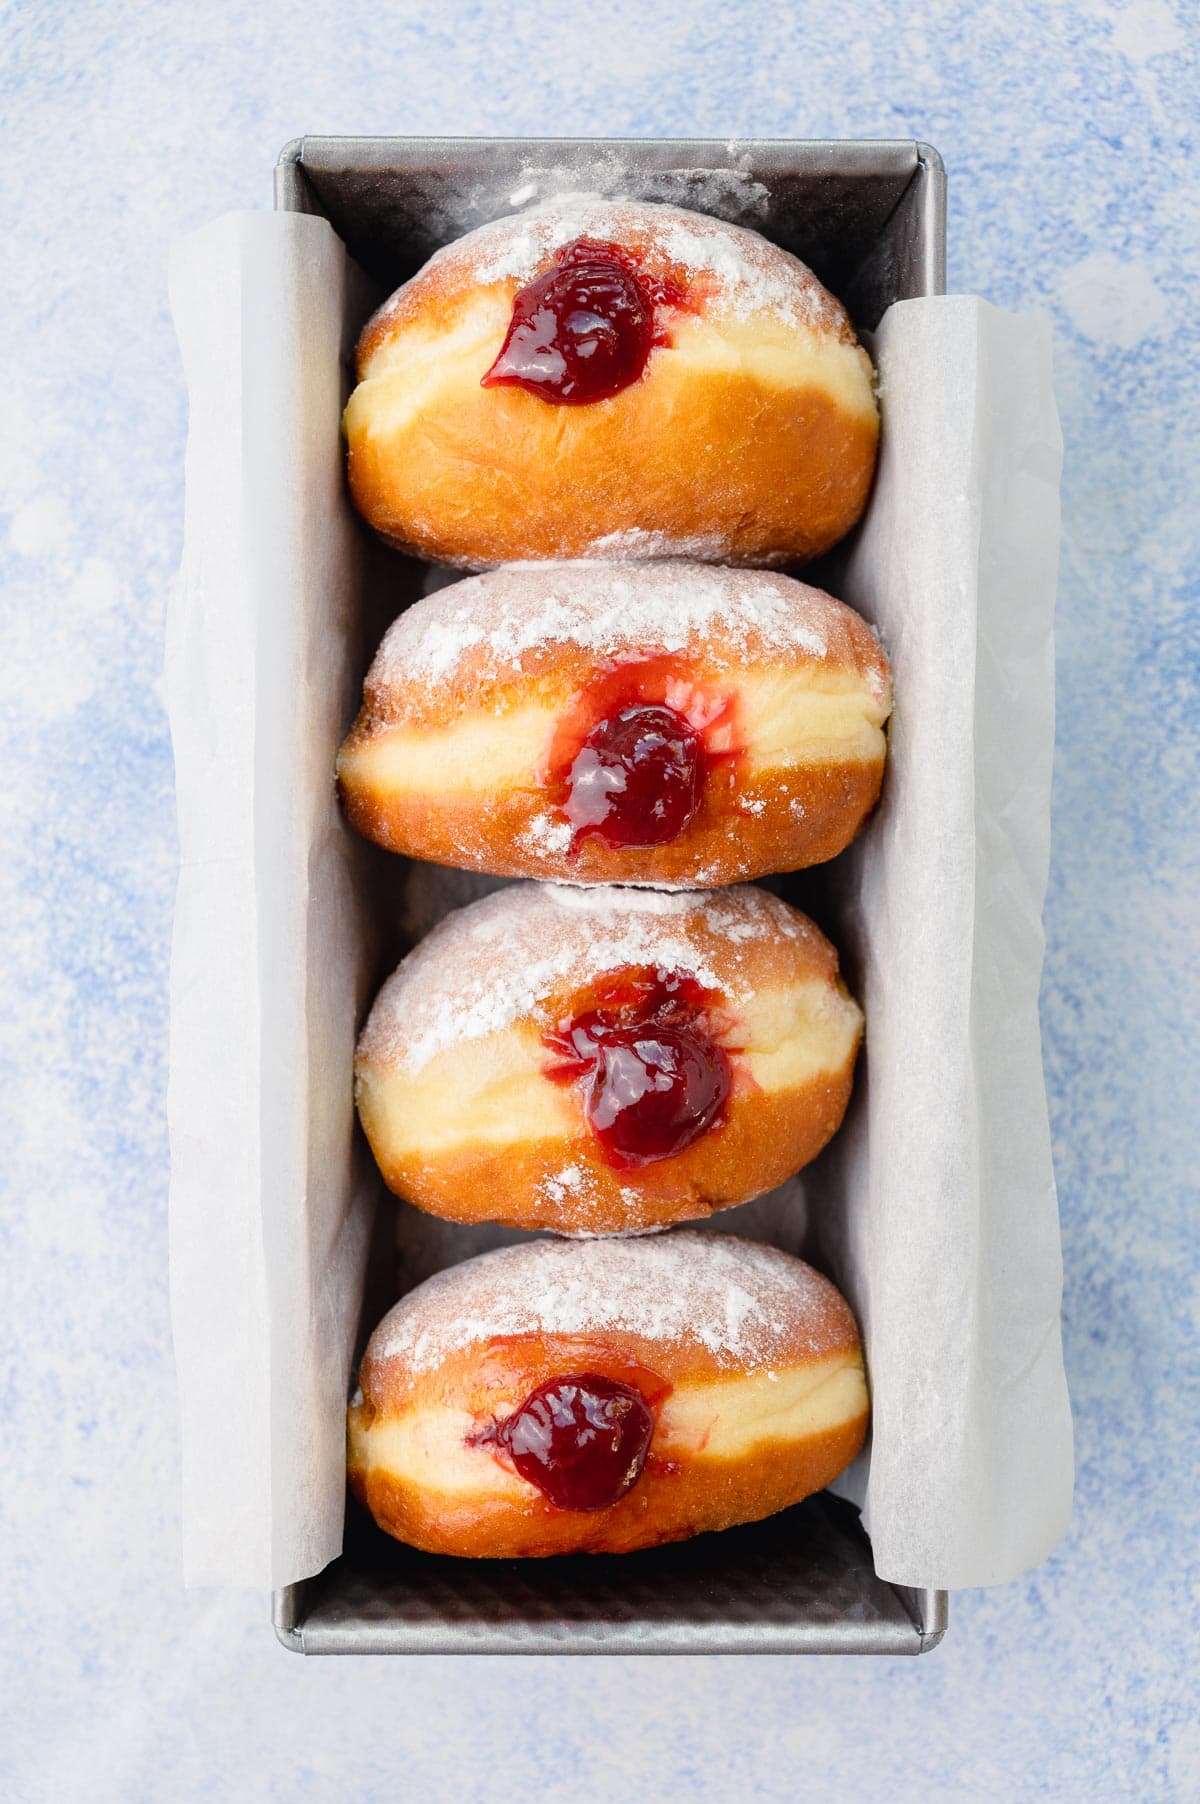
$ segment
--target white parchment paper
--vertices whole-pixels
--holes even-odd
[[[878,626],[894,663],[897,697],[884,802],[860,843],[822,875],[825,910],[868,1011],[868,1052],[846,1128],[806,1182],[807,1244],[846,1289],[864,1326],[873,1392],[873,1445],[842,1485],[863,1507],[881,1577],[912,1586],[954,1587],[1008,1579],[1042,1559],[1066,1526],[1071,1488],[1071,1434],[1059,1340],[1060,1254],[1037,1025],[1052,735],[1052,623],[1060,450],[1045,328],[970,299],[902,302],[888,313],[874,343],[887,419],[882,460],[867,519],[840,577],[840,592]],[[344,1496],[344,1408],[376,1182],[352,1129],[352,1038],[378,969],[379,890],[386,862],[347,833],[338,816],[330,772],[374,639],[365,542],[345,499],[338,428],[349,347],[369,301],[325,221],[286,213],[223,218],[176,246],[170,288],[191,400],[184,565],[168,616],[167,689],[176,763],[182,863],[172,963],[172,1301],[183,1426],[186,1579],[277,1586],[313,1574],[340,1550]]]
[[[1040,917],[1048,867],[1053,716],[1053,620],[1061,443],[1051,386],[1049,328],[967,297],[900,302],[886,314],[874,346],[887,429],[872,503],[839,589],[878,628],[892,658],[896,698],[883,803],[864,835],[827,876],[836,935],[854,969],[869,1028],[853,1113],[819,1179],[828,1210],[810,1209],[863,1325],[871,1369],[873,1424],[871,1451],[844,1486],[863,1503],[878,1572],[893,1582],[949,1588],[1003,1581],[1040,1562],[1067,1527],[1072,1485],[1072,1438],[1060,1339],[1061,1256],[1036,1008],[1043,947]]]
[[[182,1409],[185,1578],[275,1587],[318,1570],[340,1551],[344,1498],[344,1405],[375,1186],[354,1136],[351,1073],[356,1020],[373,974],[359,891],[361,852],[338,818],[332,760],[361,676],[363,545],[344,498],[339,432],[346,360],[363,304],[341,245],[324,221],[251,213],[223,219],[178,244],[171,264],[171,297],[191,400],[183,569],[168,611],[166,683],[175,759],[181,862],[172,962],[170,1259],[173,1324]]]

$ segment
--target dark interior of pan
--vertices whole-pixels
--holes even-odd
[[[945,1593],[892,1586],[876,1577],[867,1538],[852,1505],[825,1493],[769,1520],[677,1546],[623,1556],[516,1561],[462,1561],[423,1554],[390,1541],[351,1503],[343,1555],[317,1577],[276,1593],[275,1629],[285,1645],[308,1653],[533,1652],[582,1653],[787,1652],[921,1653],[939,1641],[947,1623]],[[860,332],[869,332],[894,300],[942,292],[944,284],[944,177],[938,153],[913,141],[851,142],[304,138],[285,148],[276,170],[276,207],[326,216],[380,297],[415,272],[434,250],[478,225],[560,192],[623,194],[687,206],[751,226],[801,257],[846,304]],[[371,545],[367,559],[386,568],[386,581],[368,586],[363,625],[363,671],[392,611],[441,580],[396,554]],[[395,939],[396,897],[404,891],[403,862],[363,846],[363,880],[379,889],[380,981],[407,946]],[[363,1312],[363,1337],[397,1292],[395,1210],[383,1193]],[[403,1289],[438,1265],[476,1250],[462,1229],[443,1229],[422,1217],[410,1249],[401,1248]],[[785,879],[776,886],[822,921],[821,886]],[[402,908],[411,934],[426,930],[431,891]],[[814,576],[837,593],[836,556]],[[465,1237],[452,1247],[440,1234]]]

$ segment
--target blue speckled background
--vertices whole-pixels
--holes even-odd
[[[593,1804],[597,1800],[1080,1800],[1200,1798],[1195,1511],[1197,1102],[1188,1059],[1197,1007],[1198,435],[1199,20],[1191,0],[891,4],[893,0],[521,6],[454,0],[394,4],[58,3],[0,7],[5,364],[0,405],[0,552],[4,975],[2,1160],[0,1796],[7,1800],[233,1801]],[[1080,1456],[1076,1523],[1056,1557],[1023,1584],[956,1598],[947,1642],[922,1661],[302,1661],[275,1646],[259,1596],[183,1594],[178,1583],[177,1448],[166,1286],[165,990],[175,857],[170,758],[159,692],[164,599],[179,554],[185,403],[164,288],[170,236],[228,207],[268,205],[274,155],[297,132],[341,131],[920,136],[939,146],[950,169],[950,286],[1053,315],[1067,456],[1059,634],[1059,743],[1043,1018],[1067,1260],[1066,1345]]]

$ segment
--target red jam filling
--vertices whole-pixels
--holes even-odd
[[[655,327],[655,304],[683,305],[683,293],[670,283],[652,281],[621,246],[581,237],[559,250],[553,266],[517,292],[514,298],[512,318],[498,357],[482,379],[482,386],[519,386],[551,403],[577,406],[615,395],[641,378],[654,344],[666,342]]]
[[[671,707],[641,704],[629,707],[596,723],[576,756],[566,777],[567,796],[563,808],[576,840],[592,832],[614,847],[647,847],[671,841],[690,824],[699,804],[704,772],[703,746],[699,735]]]
[[[558,731],[550,753],[546,781],[549,794],[572,829],[571,853],[577,853],[583,840],[594,835],[612,848],[644,848],[671,842],[691,824],[701,804],[706,783],[714,767],[737,756],[732,723],[733,699],[706,694],[669,659],[660,658],[606,668],[576,699]]]
[[[521,1477],[533,1484],[559,1509],[590,1512],[610,1507],[631,1489],[642,1472],[654,1427],[654,1416],[639,1392],[631,1386],[591,1371],[553,1379],[537,1387],[513,1413],[473,1438],[473,1444],[494,1444],[502,1448]]]
[[[713,999],[696,981],[678,973],[630,971],[604,987],[588,1008],[543,1038],[556,1060],[546,1071],[551,1080],[580,1084],[585,1115],[610,1164],[619,1169],[641,1167],[680,1153],[720,1122],[732,1083],[730,1060],[714,1038],[711,1019]]]

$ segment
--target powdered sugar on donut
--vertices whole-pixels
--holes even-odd
[[[729,555],[729,539],[725,536],[709,534],[686,537],[660,530],[654,531],[640,527],[631,527],[605,534],[592,542],[585,555],[588,559],[611,562],[633,562],[641,560],[693,560],[700,563],[719,564]]]
[[[578,887],[525,883],[510,886],[446,917],[406,960],[381,989],[359,1043],[359,1058],[414,1073],[448,1048],[501,1031],[525,1017],[540,1023],[545,1003],[565,987],[590,981],[607,972],[641,967],[688,974],[705,988],[723,991],[735,1008],[748,1000],[751,983],[743,968],[743,949],[766,939],[820,937],[810,922],[767,892],[747,886],[726,891],[670,892],[602,886]],[[712,934],[725,942],[721,977],[712,969],[704,943]]]
[[[663,654],[701,653],[712,667],[736,669],[754,656],[812,663],[828,661],[859,668],[872,690],[887,691],[887,667],[864,623],[842,603],[817,589],[776,573],[718,568],[683,561],[617,565],[578,561],[515,564],[460,582],[414,604],[389,628],[368,677],[368,694],[383,705],[389,688],[407,679],[451,680],[468,656],[492,671],[521,669],[523,659],[560,646],[578,646],[604,660]]]
[[[689,282],[702,280],[723,311],[741,319],[768,312],[789,323],[826,331],[844,321],[844,312],[803,263],[756,233],[703,214],[663,204],[607,199],[597,195],[560,195],[525,211],[477,229],[448,250],[469,257],[473,281],[481,285],[513,280],[524,284],[540,271],[557,250],[582,236],[617,243],[660,257]]]
[[[854,1337],[848,1309],[836,1289],[810,1266],[772,1247],[731,1236],[675,1232],[646,1237],[583,1241],[541,1240],[484,1254],[432,1277],[400,1301],[382,1320],[371,1339],[364,1367],[370,1388],[369,1367],[399,1360],[414,1374],[434,1368],[450,1356],[497,1338],[537,1333],[586,1338],[622,1331],[668,1347],[677,1343],[702,1347],[719,1365],[752,1371],[771,1369],[851,1345]]]
[[[853,332],[843,307],[801,261],[752,230],[701,213],[660,203],[608,199],[594,194],[565,194],[478,227],[436,252],[419,274],[389,298],[366,325],[361,345],[375,346],[425,282],[449,278],[466,286],[523,285],[550,265],[556,251],[582,236],[623,245],[654,269],[696,289],[707,309],[737,320],[767,316],[793,329],[799,327],[853,342]]]
[[[565,819],[555,819],[546,811],[531,819],[519,836],[520,842],[526,849],[536,854],[566,855],[572,840],[572,829]]]
[[[594,1165],[573,1160],[540,1178],[534,1186],[539,1201],[554,1206],[559,1215],[554,1224],[554,1233],[567,1238],[590,1238],[600,1234],[607,1236],[615,1231],[611,1228],[612,1194],[610,1185],[602,1180]],[[621,1187],[621,1200],[631,1217],[636,1217],[644,1205],[644,1196],[635,1186]],[[616,1229],[617,1236],[628,1237],[664,1232],[669,1224],[664,1222]]]

